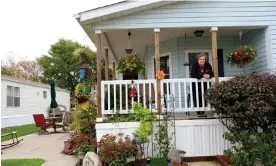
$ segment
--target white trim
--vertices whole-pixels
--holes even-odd
[[[190,49],[186,51],[185,52],[185,63],[190,61],[189,60],[188,54],[191,53],[197,53],[204,52],[208,52],[209,56],[208,58],[209,62],[212,66],[213,62],[212,55],[212,49]],[[189,66],[185,66],[186,76],[186,78],[189,78],[190,74],[189,76],[190,70]]]
[[[211,27],[210,32],[214,31],[218,31],[218,27]]]
[[[4,75],[1,76],[1,81],[3,80],[12,82],[19,83],[27,85],[31,85],[33,86],[45,88],[49,89],[51,88],[49,84],[45,84],[37,82],[26,80],[21,79],[17,79],[13,77]],[[70,92],[69,90],[58,88],[60,87],[55,87],[56,91],[59,91]]]
[[[101,30],[95,30],[95,34],[101,34]]]
[[[112,15],[112,18],[120,17],[121,16],[126,15],[144,10],[160,6],[168,4],[175,3],[174,1],[168,1],[168,2],[160,0],[157,0],[153,1],[126,1],[113,4],[98,8],[87,11],[77,14],[76,13],[76,17],[78,14],[80,17],[80,21],[84,21],[92,19],[101,18],[102,18],[109,15],[109,16]]]
[[[166,53],[162,53],[158,56],[160,57],[169,56],[169,64],[170,70],[169,68],[170,76],[170,80],[172,77],[172,63],[171,56],[171,52],[164,52]],[[153,65],[152,72],[153,74],[152,79],[154,79],[154,74],[155,76],[154,69],[154,60],[155,56],[152,56],[152,67]]]
[[[266,29],[265,27],[265,42],[266,48],[267,64],[267,68],[268,72],[272,72],[268,70],[273,70],[272,63],[273,63],[272,59],[273,59],[272,55],[272,51],[271,38],[271,28],[269,25]]]
[[[160,28],[154,28],[154,32],[157,33],[155,32],[160,32]]]

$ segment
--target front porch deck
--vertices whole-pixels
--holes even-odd
[[[148,80],[134,80],[133,85],[131,80],[121,80],[103,81],[101,82],[102,110],[102,115],[119,113],[122,114],[126,114],[132,112],[132,106],[134,102],[141,103],[144,107],[149,109],[153,112],[158,112],[155,104],[157,100],[156,81],[155,79],[150,79]],[[180,115],[184,115],[180,113],[183,113],[189,115],[199,111],[211,112],[212,108],[204,101],[204,95],[199,95],[199,90],[204,93],[205,91],[203,85],[206,82],[208,90],[214,83],[214,79],[207,80],[205,79],[198,80],[193,78],[180,78],[178,79],[167,79],[161,80],[162,111],[165,111],[166,108],[168,112],[174,112]],[[129,88],[135,88],[137,93],[136,97],[130,97],[129,92]],[[220,82],[225,81],[232,77],[219,77]],[[202,98],[202,106],[198,105],[200,104],[195,105],[193,100],[196,99],[196,103],[199,103],[200,97]],[[196,91],[193,92],[192,86],[195,86]],[[196,97],[193,97],[193,93],[195,93]],[[201,85],[201,87],[197,86]]]

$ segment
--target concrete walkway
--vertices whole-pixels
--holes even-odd
[[[33,158],[43,158],[46,162],[41,166],[75,166],[77,162],[77,158],[76,156],[72,156],[64,155],[60,153],[63,150],[64,146],[64,140],[68,139],[69,137],[69,133],[57,133],[53,134],[44,135],[32,134],[27,136],[21,137],[19,137],[25,139],[19,144],[14,146],[7,149],[2,150],[3,154],[1,155],[2,159],[12,159]]]

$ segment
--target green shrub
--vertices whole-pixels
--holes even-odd
[[[217,114],[230,117],[226,119],[221,117],[221,121],[229,130],[229,132],[225,134],[225,138],[231,142],[234,146],[226,152],[230,157],[234,165],[239,165],[250,166],[255,165],[255,163],[259,158],[265,166],[276,165],[276,158],[275,151],[276,147],[275,140],[275,125],[272,124],[276,119],[276,75],[270,74],[262,74],[260,75],[238,76],[211,88],[207,92],[206,99],[215,110]],[[259,139],[251,140],[256,137]]]

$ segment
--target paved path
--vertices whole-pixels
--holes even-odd
[[[60,153],[63,149],[64,145],[64,140],[68,139],[69,137],[69,133],[57,133],[55,134],[43,135],[33,134],[26,136],[22,137],[20,137],[24,139],[21,143],[13,147],[11,147],[7,149],[2,150],[3,154],[1,155],[2,159],[12,159],[33,158],[43,158],[46,162],[41,166],[74,166],[77,162],[77,158],[76,156],[72,156],[64,155]]]

